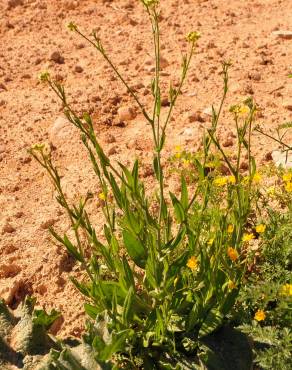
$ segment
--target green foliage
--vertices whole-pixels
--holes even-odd
[[[73,206],[63,193],[61,179],[48,147],[44,144],[32,146],[30,153],[47,172],[56,188],[58,204],[66,210],[75,237],[61,236],[51,228],[51,234],[81,266],[87,277],[81,281],[71,278],[72,282],[86,299],[85,310],[90,319],[84,342],[95,360],[110,368],[141,369],[250,369],[250,349],[245,337],[234,331],[227,325],[235,308],[234,322],[251,322],[256,309],[264,308],[276,294],[282,316],[281,322],[289,321],[287,300],[279,296],[279,283],[274,277],[290,264],[288,247],[276,252],[275,246],[284,235],[277,235],[278,226],[273,224],[272,210],[270,214],[271,224],[265,233],[264,261],[260,275],[245,274],[254,254],[248,248],[248,239],[258,238],[262,231],[256,232],[259,199],[262,195],[257,184],[259,177],[250,148],[252,126],[257,108],[252,98],[231,107],[237,134],[237,156],[235,161],[223,148],[217,134],[217,128],[228,90],[228,72],[231,64],[226,62],[222,64],[223,92],[219,109],[212,108],[211,127],[204,134],[202,152],[193,154],[178,149],[171,161],[184,161],[191,167],[191,172],[181,171],[180,192],[166,194],[166,181],[160,156],[165,146],[167,127],[186,78],[199,36],[195,31],[186,35],[190,46],[189,52],[183,56],[181,78],[176,90],[170,83],[168,112],[162,115],[160,73],[160,40],[158,2],[142,0],[151,22],[155,53],[155,73],[152,84],[153,106],[151,112],[141,103],[136,93],[116,68],[96,32],[88,37],[72,22],[67,27],[92,45],[109,65],[132,97],[152,130],[153,140],[153,168],[158,189],[149,194],[139,175],[140,164],[136,160],[131,168],[119,163],[113,164],[103,150],[94,131],[94,125],[89,114],[78,115],[67,99],[65,88],[47,73],[41,74],[41,80],[47,83],[60,99],[66,116],[71,123],[78,128],[101,189],[100,199],[104,216],[103,236],[97,234],[86,209],[87,202],[96,198],[98,194],[90,193]],[[51,353],[49,368],[76,368],[74,351],[66,347]],[[55,312],[49,317],[39,313],[34,320],[45,328],[55,318]],[[248,163],[248,173],[243,176],[239,166],[244,156]],[[269,271],[275,252],[280,254],[275,271]],[[229,176],[222,176],[220,169],[223,165]],[[260,284],[261,276],[271,277]],[[244,352],[244,359],[238,354]]]

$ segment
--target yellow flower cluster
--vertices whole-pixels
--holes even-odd
[[[283,285],[281,290],[281,294],[285,296],[292,296],[292,284],[286,283],[288,284]]]
[[[232,234],[234,230],[234,226],[231,224],[229,224],[227,228],[227,232],[228,234]]]
[[[255,238],[255,235],[252,233],[247,233],[243,235],[242,241],[245,242],[251,241],[251,240]]]
[[[230,259],[234,262],[238,259],[239,256],[237,251],[232,247],[228,247],[227,252],[228,255]]]
[[[187,262],[187,267],[188,267],[193,271],[195,271],[198,267],[198,261],[197,257],[193,256],[189,258]]]
[[[256,319],[254,320],[261,321],[265,320],[266,316],[265,312],[262,310],[258,310],[255,314],[254,318]]]
[[[290,193],[291,191],[292,193],[292,172],[286,172],[288,173],[284,174],[282,178],[285,184],[285,190]]]
[[[215,186],[222,187],[228,184],[235,184],[236,182],[236,180],[234,176],[226,176],[224,177],[218,177],[214,179],[213,183]]]
[[[201,34],[200,33],[196,31],[191,31],[193,32],[189,32],[186,36],[186,40],[189,42],[194,42],[198,41],[198,40],[201,36]]]
[[[101,192],[100,194],[99,192],[98,198],[103,201],[107,200],[106,199],[106,197],[105,193]]]
[[[230,112],[231,112],[239,116],[247,116],[249,114],[250,110],[248,106],[244,104],[238,104],[230,107]]]
[[[266,229],[266,225],[262,224],[258,224],[260,225],[257,225],[255,229],[256,229],[256,232],[260,234],[260,233],[264,233]]]

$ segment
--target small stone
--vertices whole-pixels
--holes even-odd
[[[108,143],[112,143],[116,142],[116,141],[115,137],[111,134],[108,133],[106,137],[105,138],[105,142]]]
[[[83,68],[81,66],[77,65],[75,67],[75,72],[80,73],[84,72],[83,71]]]
[[[282,103],[284,104],[282,104],[285,109],[292,111],[292,100],[287,100]]]
[[[291,40],[292,38],[292,32],[287,30],[280,30],[272,32],[272,35],[277,37],[280,38],[288,40]]]
[[[58,221],[55,219],[50,219],[48,220],[47,220],[41,223],[40,228],[45,230],[48,229],[56,223]]]
[[[117,148],[118,147],[114,146],[110,148],[108,152],[109,157],[110,156],[113,155],[117,153]]]
[[[161,106],[163,107],[167,107],[170,106],[170,102],[168,98],[167,97],[163,97],[165,98],[162,98],[161,102]]]
[[[272,158],[274,162],[277,167],[282,167],[286,169],[288,169],[292,168],[292,157],[290,153],[289,152],[287,157],[287,152],[278,150],[276,150],[271,153]]]
[[[142,174],[144,178],[154,175],[154,171],[152,166],[150,165],[146,165],[144,168],[143,172]]]
[[[2,234],[10,233],[14,233],[16,230],[11,224],[7,222],[3,227],[2,230]]]
[[[205,122],[205,120],[203,116],[202,116],[200,112],[193,112],[195,113],[190,113],[188,117],[188,119],[190,123],[197,122]]]
[[[73,125],[64,117],[63,116],[59,116],[54,122],[52,126],[49,130],[49,133],[50,141],[54,144],[56,140],[60,139],[63,140],[72,137],[74,129]]]
[[[161,56],[160,59],[160,66],[162,69],[166,68],[169,64],[168,60],[165,58]]]
[[[52,53],[50,57],[50,61],[51,60],[58,64],[64,64],[64,58],[60,53],[59,51],[56,51]]]
[[[234,142],[233,142],[232,138],[228,137],[223,143],[222,145],[225,147],[228,147],[233,146]]]
[[[120,107],[118,110],[118,116],[120,121],[124,122],[133,120],[136,116],[136,113],[134,109],[130,107]]]
[[[9,0],[8,3],[8,9],[11,9],[21,5],[23,5],[23,0]]]
[[[264,159],[265,161],[269,161],[273,160],[272,154],[271,150],[270,152],[268,152],[264,155]]]
[[[244,162],[241,162],[240,167],[241,170],[247,170],[248,168],[248,163],[246,161],[242,161]]]
[[[248,75],[248,77],[252,80],[256,81],[260,81],[261,79],[261,74],[258,72],[250,72]]]

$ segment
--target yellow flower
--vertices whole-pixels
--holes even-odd
[[[191,32],[189,32],[186,36],[186,40],[189,42],[196,42],[201,36],[199,32],[195,31]]]
[[[259,173],[255,173],[252,179],[253,182],[258,183],[261,181],[262,177]]]
[[[207,162],[205,165],[205,167],[210,168],[215,168],[216,167],[216,163],[213,161],[209,161],[211,162]]]
[[[283,285],[281,289],[281,294],[287,296],[292,296],[292,284],[288,284],[288,283],[284,285]]]
[[[38,77],[41,82],[45,82],[49,80],[50,78],[50,73],[48,71],[44,71],[40,73]]]
[[[106,200],[106,196],[105,193],[101,192],[98,196],[100,200],[105,201]]]
[[[274,197],[275,195],[276,190],[275,186],[270,186],[272,187],[267,188],[267,195],[271,197]]]
[[[283,181],[286,182],[291,182],[292,178],[292,172],[289,172],[285,174],[282,176]]]
[[[175,153],[175,157],[178,158],[180,158],[182,154],[181,151],[182,153],[182,149],[180,145],[176,145],[174,149]]]
[[[188,167],[190,166],[190,160],[184,159],[181,161],[183,162],[183,166],[187,168]]]
[[[234,229],[234,226],[231,224],[229,224],[227,228],[227,233],[232,234]]]
[[[233,184],[237,183],[236,182],[236,180],[235,176],[229,176],[228,179],[228,183]]]
[[[215,179],[214,178],[213,184],[216,186],[221,187],[227,184],[228,180],[228,178],[226,177],[219,177]]]
[[[290,193],[291,191],[292,193],[292,182],[287,182],[285,188],[286,191]]]
[[[240,106],[239,106],[238,110],[238,114],[242,116],[247,115],[250,111],[250,110],[246,105],[242,105]]]
[[[188,259],[187,263],[187,267],[188,267],[193,271],[197,269],[198,265],[198,259],[194,256],[192,256],[192,257]]]
[[[265,320],[266,316],[265,312],[262,310],[258,310],[255,314],[254,318],[256,319],[254,320],[261,321]]]
[[[252,233],[248,234],[244,234],[242,240],[243,242],[247,242],[250,241],[255,238],[255,235]]]
[[[67,26],[67,28],[71,31],[76,31],[77,29],[77,25],[73,22],[71,21]]]
[[[238,255],[239,256],[237,251],[232,247],[228,247],[227,252],[228,255],[230,259],[234,262],[238,259]]]
[[[231,291],[232,290],[236,288],[236,284],[231,280],[229,280],[228,283],[228,287]]]
[[[212,239],[209,239],[207,243],[208,245],[212,245],[214,241],[214,238],[210,238]]]
[[[266,228],[266,225],[262,224],[260,224],[256,226],[256,232],[259,233],[264,233]]]

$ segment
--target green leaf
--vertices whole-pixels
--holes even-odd
[[[174,209],[175,215],[179,223],[183,222],[185,219],[185,213],[183,208],[180,202],[175,196],[174,194],[170,192],[170,195]]]
[[[143,245],[139,239],[129,231],[125,230],[124,229],[122,233],[123,235],[123,240],[128,253],[137,266],[144,268],[146,263],[147,255],[147,254]]]
[[[186,181],[184,176],[182,174],[181,179],[181,204],[185,210],[187,209],[188,205],[188,193]]]
[[[134,289],[132,285],[131,287],[130,287],[124,302],[122,317],[122,321],[127,327],[129,324],[129,322],[130,320],[133,315],[133,310],[131,310],[134,297]]]
[[[84,306],[85,311],[88,315],[90,317],[94,320],[95,320],[97,316],[100,312],[100,310],[95,306],[91,305],[87,303],[85,303]]]
[[[59,235],[51,228],[49,230],[53,237],[65,246],[70,255],[80,262],[84,262],[84,260],[82,256],[76,247],[71,243],[66,234],[65,233],[63,238]]]
[[[221,326],[223,321],[223,315],[216,309],[214,309],[209,312],[200,329],[199,334],[199,338],[201,338],[213,332]]]
[[[116,353],[123,350],[125,345],[126,340],[129,340],[130,338],[134,333],[134,331],[130,329],[126,329],[117,333],[113,333],[112,336],[112,340],[110,344],[108,345],[101,351],[99,356],[100,360],[105,361],[110,359],[114,353]]]
[[[35,323],[37,325],[43,326],[47,329],[49,329],[49,328],[56,320],[58,318],[61,316],[61,313],[53,309],[50,314],[46,313],[47,312],[43,310],[39,310],[35,309],[33,315],[33,323]]]

